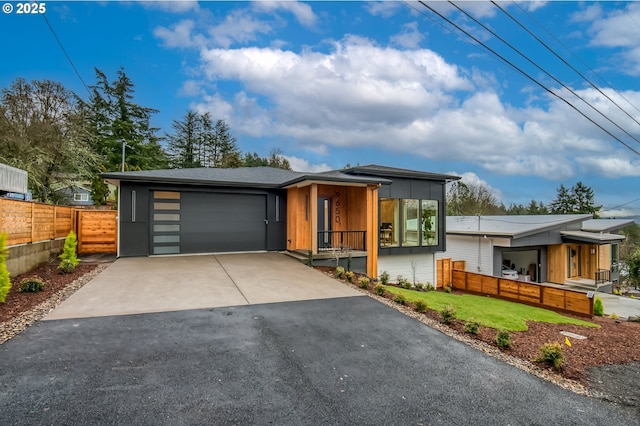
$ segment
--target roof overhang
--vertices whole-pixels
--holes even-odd
[[[626,236],[621,235],[606,233],[598,233],[582,231],[561,231],[560,233],[564,242],[571,242],[599,244],[607,244],[620,242],[624,240]]]
[[[285,189],[294,188],[300,188],[309,186],[313,184],[326,185],[333,185],[355,187],[380,186],[382,184],[378,182],[353,182],[334,180],[321,180],[312,179],[308,180],[304,180],[300,181],[284,186]]]

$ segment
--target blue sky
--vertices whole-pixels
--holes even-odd
[[[121,65],[136,86],[135,103],[160,110],[152,122],[164,132],[189,109],[211,112],[214,118],[226,119],[242,150],[266,154],[279,147],[297,170],[317,171],[370,163],[460,175],[466,182],[486,184],[501,202],[526,204],[532,199],[549,204],[561,183],[568,187],[581,181],[595,190],[596,202],[608,209],[603,215],[640,214],[640,153],[640,112],[640,2],[500,2],[500,7],[552,49],[546,49],[490,1],[454,3],[520,51],[521,56],[446,1],[427,4],[584,113],[621,141],[610,135],[422,5],[414,2],[191,2],[46,2],[46,17],[81,77],[77,76],[42,15],[16,14],[17,2],[10,2],[15,10],[0,15],[0,35],[3,42],[3,64],[0,68],[0,87],[8,87],[15,78],[56,80],[82,97],[88,97],[82,82],[95,84],[94,66],[113,79]]]

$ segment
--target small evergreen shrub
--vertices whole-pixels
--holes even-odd
[[[418,282],[414,284],[414,287],[416,291],[423,291],[424,289],[424,285],[422,283]]]
[[[389,282],[390,277],[388,272],[387,271],[383,271],[380,276],[380,281],[382,285],[387,285]]]
[[[400,304],[400,305],[404,305],[406,302],[406,298],[405,296],[401,294],[398,294],[394,296],[394,302]]]
[[[77,244],[77,239],[76,234],[72,231],[70,231],[65,240],[62,254],[59,256],[60,262],[58,269],[63,273],[70,273],[74,271],[77,266],[80,262],[80,260],[77,256],[76,252]]]
[[[444,288],[446,293],[450,293],[452,292],[452,288],[451,286],[447,286]]]
[[[313,267],[313,252],[312,250],[308,250],[307,257],[307,266]]]
[[[19,292],[39,292],[44,288],[45,284],[44,280],[39,277],[35,276],[22,279],[20,282],[18,289]]]
[[[558,342],[553,343],[545,343],[540,349],[540,353],[539,357],[534,360],[540,362],[544,362],[547,364],[552,366],[557,369],[560,367],[564,359],[562,346]]]
[[[412,285],[408,280],[405,280],[402,284],[403,288],[408,290],[412,289],[413,286]]]
[[[337,266],[335,269],[335,276],[340,279],[343,279],[345,276],[345,268],[341,266]]]
[[[604,308],[602,300],[600,297],[596,297],[594,302],[594,306],[593,311],[594,309],[594,315],[599,316],[603,316],[604,314]]]
[[[423,301],[417,301],[415,304],[415,311],[421,313],[425,313],[427,309],[427,304]]]
[[[440,312],[442,316],[442,320],[444,324],[449,324],[451,323],[454,318],[455,320],[456,311],[455,307],[451,305],[446,305]]]
[[[351,271],[347,271],[345,274],[346,280],[350,283],[352,283],[354,278],[354,273]]]
[[[469,318],[465,323],[464,328],[465,332],[476,335],[478,334],[480,326],[480,323],[473,319],[474,318]]]
[[[496,343],[498,347],[503,348],[509,348],[511,345],[511,337],[508,331],[504,330],[499,330],[496,335]]]
[[[428,282],[427,283],[425,287],[425,291],[434,291],[435,289],[435,288],[432,283]]]
[[[379,296],[383,296],[385,292],[385,288],[384,285],[380,284],[377,284],[374,288],[374,292]]]
[[[358,280],[358,286],[361,288],[366,289],[368,288],[370,284],[370,280],[369,278],[365,276],[361,276]]]
[[[4,233],[0,233],[0,303],[4,303],[7,295],[11,289],[11,285],[10,274],[6,267],[6,263],[8,252],[6,249],[6,244],[7,234],[3,232]]]
[[[610,318],[616,320],[614,319],[619,319],[619,315],[615,313],[612,313],[610,316]]]

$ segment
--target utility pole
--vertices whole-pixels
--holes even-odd
[[[127,146],[127,144],[125,140],[121,140],[122,146],[122,160],[121,171],[124,172],[125,166],[125,149]]]

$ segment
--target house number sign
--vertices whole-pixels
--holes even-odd
[[[340,205],[341,207],[340,192],[336,190],[335,197],[335,220],[336,224],[339,224],[341,219],[341,215],[340,217],[341,212]]]

